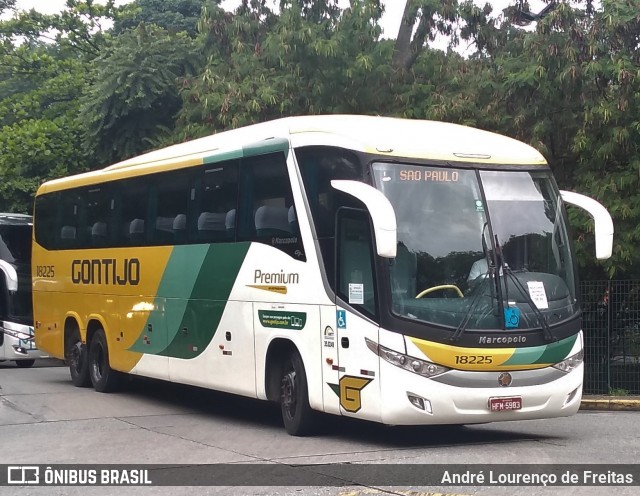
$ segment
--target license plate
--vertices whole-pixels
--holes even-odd
[[[495,398],[489,398],[489,408],[491,412],[509,411],[520,410],[522,407],[522,397],[499,397]]]

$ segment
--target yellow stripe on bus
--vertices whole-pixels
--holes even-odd
[[[428,360],[436,364],[455,369],[464,370],[486,371],[503,370],[527,370],[543,368],[549,364],[532,363],[543,353],[545,347],[535,347],[528,363],[514,363],[506,364],[516,352],[517,348],[474,348],[460,347],[413,338],[409,338]]]

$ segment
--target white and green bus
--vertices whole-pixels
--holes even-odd
[[[36,359],[44,357],[43,353],[36,349],[33,326],[32,300],[31,261],[32,235],[32,216],[15,213],[0,213],[0,362],[7,361],[14,361],[19,368],[27,368],[32,366]]]
[[[583,381],[583,346],[574,257],[563,203],[582,205],[595,219],[597,258],[610,257],[614,226],[603,206],[579,194],[559,191],[544,158],[532,147],[496,134],[448,123],[363,116],[285,117],[154,151],[100,170],[44,183],[38,190],[35,205],[33,257],[33,296],[37,346],[69,363],[72,383],[105,392],[114,389],[125,373],[220,390],[280,403],[286,431],[297,436],[312,430],[317,411],[391,424],[466,424],[566,416],[578,411]]]

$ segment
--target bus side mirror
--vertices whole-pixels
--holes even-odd
[[[579,207],[585,210],[594,219],[595,228],[596,258],[600,260],[611,258],[612,251],[614,228],[612,219],[609,213],[605,207],[597,201],[589,197],[574,192],[564,191],[560,191],[562,198],[565,202]]]
[[[344,192],[356,198],[365,204],[373,221],[374,233],[376,244],[377,254],[382,257],[389,258],[395,258],[397,247],[397,228],[395,212],[389,200],[378,190],[371,186],[361,182],[348,180],[332,180],[331,184],[333,188]]]
[[[6,261],[0,260],[0,272],[4,273],[6,280],[7,290],[11,292],[17,291],[18,287],[18,277],[15,268]]]

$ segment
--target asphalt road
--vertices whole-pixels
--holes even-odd
[[[248,487],[211,486],[207,487],[0,487],[0,494],[101,494],[321,494],[350,496],[377,492],[410,494],[436,492],[473,495],[548,494],[605,494],[615,491],[616,496],[640,494],[640,487],[625,484],[620,487],[512,487],[501,485],[464,487],[445,485],[422,487],[407,485],[390,487],[377,484],[376,480],[382,471],[394,469],[380,464],[397,464],[401,469],[413,464],[552,464],[560,469],[567,464],[599,464],[605,472],[615,464],[634,464],[640,459],[639,412],[582,412],[571,418],[458,427],[391,427],[333,417],[324,417],[321,432],[315,437],[297,438],[288,436],[281,425],[278,407],[271,404],[201,389],[142,379],[131,380],[119,393],[101,394],[90,389],[76,388],[70,382],[68,370],[57,362],[39,361],[33,369],[19,369],[9,362],[0,363],[0,464],[23,465],[48,464],[252,464],[258,467],[256,473],[246,466],[239,469],[249,482],[258,475],[256,486]],[[346,468],[345,486],[307,486],[304,464],[338,464],[337,468]],[[263,472],[265,465],[276,465],[288,474],[293,470],[300,481],[295,487],[264,486],[265,477],[274,476],[268,483],[277,484],[279,473]],[[312,481],[317,471],[306,472]],[[178,481],[188,472],[177,472]]]

